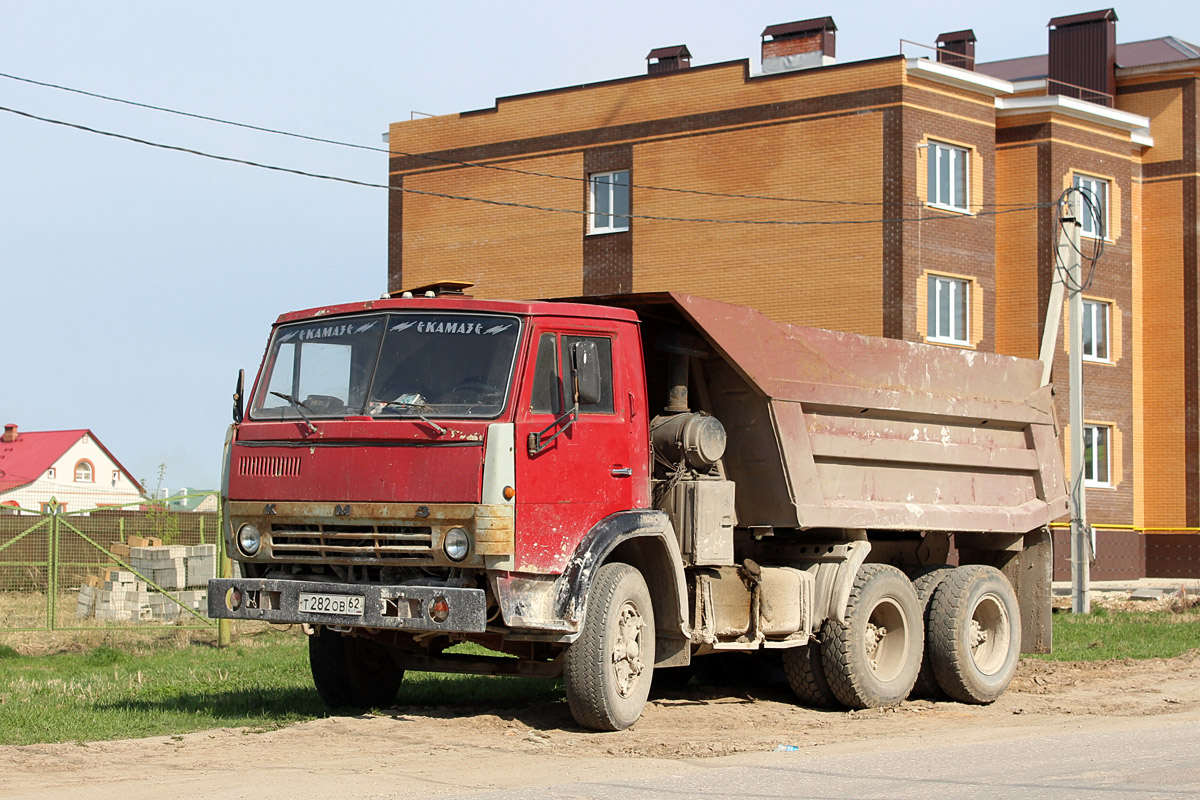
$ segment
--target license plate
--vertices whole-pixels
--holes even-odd
[[[308,593],[299,593],[298,608],[300,612],[332,614],[352,616],[362,616],[364,609],[364,596]]]

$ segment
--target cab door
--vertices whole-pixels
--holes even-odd
[[[622,325],[580,327],[577,320],[544,320],[534,327],[517,412],[516,432],[517,522],[516,558],[518,571],[560,572],[578,544],[595,523],[614,512],[646,506],[648,490],[648,444],[636,432],[645,422],[636,418],[635,393],[643,392],[636,328]],[[576,341],[594,341],[599,357],[601,390],[598,402],[582,406],[574,423],[570,415],[573,399],[570,365],[570,346]],[[530,453],[529,434],[538,433],[543,444],[537,453]]]

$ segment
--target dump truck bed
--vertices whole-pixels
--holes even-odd
[[[736,484],[738,523],[740,527],[829,528],[1021,533],[1041,527],[1067,512],[1067,495],[1050,388],[1040,386],[1041,362],[970,350],[870,337],[775,322],[755,310],[680,293],[602,298],[602,302],[638,309],[646,329],[647,371],[662,367],[663,357],[654,355],[655,334],[682,328],[702,337],[712,351],[707,358],[693,359],[694,405],[715,415],[728,429],[725,469]]]

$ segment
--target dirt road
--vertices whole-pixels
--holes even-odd
[[[86,798],[90,800],[130,800],[134,798],[380,798],[435,797],[475,790],[513,790],[602,776],[672,774],[701,765],[737,763],[787,744],[818,751],[886,750],[903,742],[998,741],[1155,715],[1193,717],[1200,709],[1200,650],[1175,659],[1061,664],[1025,659],[1011,690],[987,708],[916,700],[894,709],[858,712],[821,712],[795,706],[784,690],[709,689],[693,687],[684,692],[662,692],[633,728],[617,734],[594,734],[575,728],[564,702],[512,711],[400,707],[383,716],[334,717],[267,732],[229,728],[172,737],[97,743],[0,747],[0,798]]]

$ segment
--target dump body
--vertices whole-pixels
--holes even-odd
[[[722,422],[729,434],[724,467],[737,488],[738,526],[750,528],[824,528],[1019,533],[1035,530],[1066,513],[1067,499],[1050,389],[1040,385],[1040,363],[996,354],[829,331],[775,322],[753,309],[675,293],[604,300],[638,309],[647,318],[667,319],[672,311],[710,346],[709,357],[693,359],[692,380],[700,384],[695,402]]]

